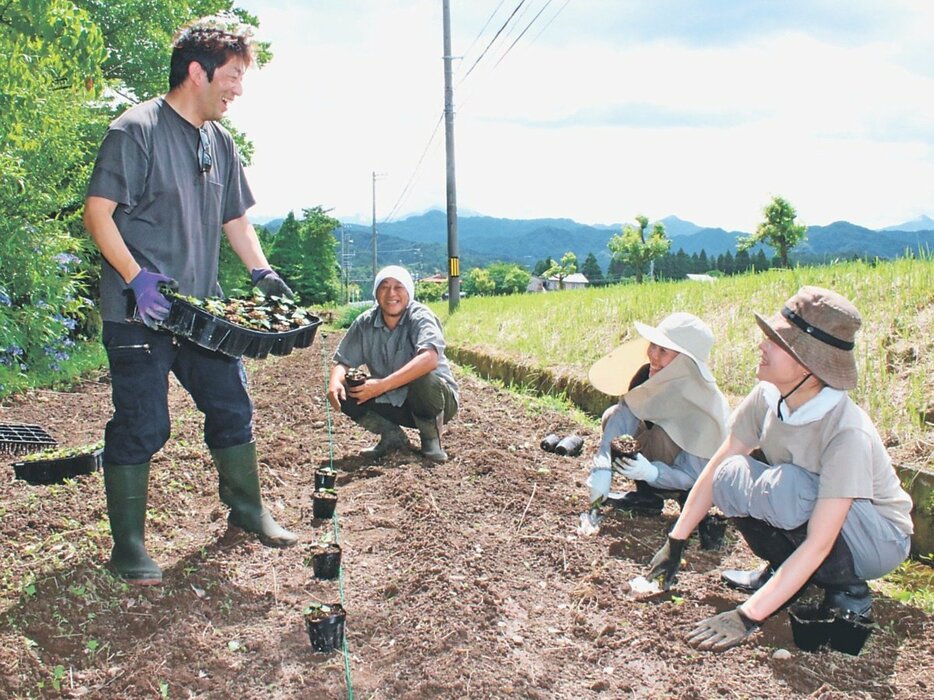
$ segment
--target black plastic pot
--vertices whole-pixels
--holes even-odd
[[[332,518],[336,507],[337,499],[337,494],[324,490],[317,490],[313,496],[313,517],[316,519],[327,519]]]
[[[312,563],[314,575],[317,579],[330,580],[338,578],[340,570],[341,558],[341,547],[337,544],[323,544],[316,545],[314,554],[312,556]]]
[[[701,550],[718,550],[722,547],[727,526],[727,519],[722,516],[709,514],[703,518],[699,524],[698,529]]]
[[[316,491],[322,489],[332,489],[335,487],[337,472],[334,470],[326,468],[320,468],[322,469],[317,469],[314,475],[314,487]]]
[[[93,473],[101,467],[102,447],[86,454],[77,455],[56,459],[21,461],[13,463],[15,478],[23,480],[32,485],[41,485],[61,483],[67,478]]]
[[[638,441],[630,435],[623,435],[611,440],[610,447],[611,462],[623,458],[632,458],[640,451],[641,447]]]
[[[789,614],[794,642],[799,649],[810,652],[815,651],[829,641],[834,621],[834,616],[815,604],[799,604],[789,609]]]
[[[540,441],[540,448],[547,452],[554,452],[561,439],[557,434],[552,433],[547,435]]]
[[[348,370],[345,376],[345,379],[348,387],[356,387],[365,384],[369,376],[365,371],[357,368],[353,368]]]
[[[870,617],[849,611],[841,611],[837,610],[830,631],[830,645],[834,650],[855,656],[859,654],[876,625]]]
[[[583,439],[577,435],[570,435],[561,440],[555,448],[555,453],[562,456],[577,456],[581,451],[583,444]]]
[[[304,616],[307,631],[312,648],[318,652],[329,652],[343,648],[346,613],[340,604],[331,604],[329,605],[313,605]]]

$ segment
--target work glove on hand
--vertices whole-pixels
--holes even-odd
[[[689,645],[697,649],[720,652],[728,649],[741,643],[759,629],[760,623],[750,619],[738,608],[706,619],[701,622],[687,635],[686,640]]]
[[[144,268],[128,283],[135,295],[137,310],[140,318],[147,327],[158,330],[159,323],[167,318],[172,305],[159,288],[160,283],[171,286],[177,286],[176,282],[171,278],[161,274],[150,272]]]
[[[613,461],[613,468],[615,472],[632,480],[650,483],[654,482],[658,477],[658,468],[640,453],[636,453],[633,457],[620,457]]]
[[[609,468],[593,466],[588,481],[591,489],[590,500],[592,504],[598,500],[602,501],[608,494],[610,490],[612,476],[612,472]]]
[[[687,543],[686,539],[678,539],[668,535],[666,543],[655,555],[649,565],[649,569],[644,578],[651,581],[664,574],[662,585],[664,589],[668,590],[675,580],[680,567],[682,553]]]
[[[290,299],[294,298],[294,293],[275,271],[269,268],[256,268],[251,271],[251,276],[252,284],[260,290],[265,296],[271,296],[286,297]]]

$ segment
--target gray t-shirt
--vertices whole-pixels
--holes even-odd
[[[351,368],[366,364],[372,377],[383,378],[398,370],[415,357],[420,350],[433,348],[438,354],[438,365],[435,371],[450,386],[459,404],[458,387],[444,354],[445,344],[440,322],[430,309],[418,302],[412,302],[405,311],[396,327],[391,330],[386,326],[379,308],[375,306],[360,315],[353,323],[341,341],[332,359]],[[377,397],[376,402],[402,406],[407,396],[408,386],[403,386]]]
[[[760,447],[770,465],[793,464],[819,476],[817,498],[845,498],[870,500],[880,514],[906,534],[910,534],[913,529],[910,513],[912,501],[902,488],[880,436],[866,413],[846,395],[820,419],[799,426],[783,422],[770,407],[764,391],[765,387],[760,381],[731,415],[729,430],[745,447]]]
[[[223,127],[214,122],[206,122],[204,128],[209,140],[212,166],[209,172],[201,174],[198,160],[199,130],[176,112],[161,96],[129,109],[111,124],[99,151],[87,193],[117,202],[114,221],[132,255],[141,267],[167,275],[178,282],[180,293],[201,298],[221,294],[217,280],[220,239],[223,224],[243,215],[254,202],[233,139]],[[127,316],[126,283],[105,260],[101,280],[101,312],[104,321],[124,321]]]

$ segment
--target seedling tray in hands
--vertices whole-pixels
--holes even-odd
[[[201,301],[170,294],[171,308],[168,317],[161,323],[162,327],[177,335],[188,339],[202,347],[234,357],[265,358],[270,354],[282,356],[287,355],[297,348],[305,348],[311,345],[321,320],[316,316],[295,310],[287,317],[273,313],[273,319],[281,319],[279,327],[302,324],[287,330],[249,328],[234,322],[216,313],[225,302],[218,300]],[[271,298],[268,303],[272,306],[282,303]],[[296,308],[289,302],[291,311]]]
[[[101,467],[103,446],[100,444],[76,448],[50,449],[37,453],[13,463],[15,477],[34,485],[62,483],[64,479],[92,473]]]

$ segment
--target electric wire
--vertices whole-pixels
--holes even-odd
[[[530,40],[529,45],[534,44],[537,39],[544,33],[551,24],[561,13],[567,6],[571,0],[565,0],[564,4],[558,9],[556,13],[552,16],[541,30]]]
[[[487,28],[506,0],[500,0],[496,7],[490,15],[480,30],[464,53],[464,56],[468,55]],[[460,67],[464,64],[459,64],[458,71]]]
[[[473,63],[470,68],[459,82],[458,85],[462,84],[473,71],[484,57],[500,35],[506,28],[518,11],[524,4],[526,0],[521,0],[513,10],[505,21],[484,49],[478,58]]]
[[[420,156],[414,169],[400,195],[387,216],[383,219],[382,223],[384,224],[390,221],[407,196],[420,170],[422,164],[434,141],[440,127],[444,119],[444,113],[443,110]]]
[[[510,52],[512,49],[526,33],[529,29],[538,19],[547,7],[551,4],[553,0],[547,0],[538,12],[509,46],[496,62],[493,67],[494,70]]]

